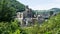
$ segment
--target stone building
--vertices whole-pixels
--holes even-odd
[[[25,8],[24,15],[24,19],[23,19],[26,25],[30,24],[31,22],[32,24],[33,13],[32,14],[32,9],[30,9],[27,5]]]
[[[20,22],[20,25],[23,25],[23,12],[17,12],[17,17],[15,18],[19,21],[17,22]]]
[[[41,14],[43,15],[36,13],[37,14],[33,14],[32,9],[31,9],[27,6],[26,6],[24,11],[18,12],[17,13],[17,19],[19,23],[20,21],[20,25],[23,26],[29,26],[30,24],[30,26],[35,24],[36,19],[38,22],[38,23],[42,23],[45,19],[43,18],[46,18],[46,14]],[[33,16],[34,16],[34,17],[33,18]]]
[[[27,5],[25,8],[25,11],[17,12],[17,17],[18,23],[19,21],[21,25],[26,25],[26,26],[30,23],[32,23],[33,19],[32,21],[33,16],[32,9],[30,9]]]

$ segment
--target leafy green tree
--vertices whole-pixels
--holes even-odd
[[[9,22],[11,23],[7,22],[0,22],[0,34],[20,34],[21,30],[20,32],[20,27],[18,25],[17,21],[15,19],[14,22]]]
[[[0,21],[10,21],[15,18],[13,18],[14,14],[15,16],[17,11],[21,11],[24,10],[24,5],[15,0],[0,0]]]

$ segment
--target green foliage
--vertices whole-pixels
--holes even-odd
[[[24,5],[15,0],[0,0],[0,21],[10,21],[14,19],[14,15],[15,16],[17,11],[22,11],[22,8],[24,11]]]
[[[0,21],[10,21],[12,19],[13,15],[17,14],[16,13],[16,9],[13,7],[8,7],[9,5],[8,6],[9,1],[7,0],[3,0],[1,1],[1,5],[0,9],[1,7],[0,14]],[[8,2],[7,3],[7,1],[8,1]]]
[[[20,26],[18,25],[18,22],[16,20],[14,20],[14,17],[16,14],[17,11],[21,11],[24,10],[25,7],[24,7],[24,5],[15,0],[0,0],[0,34],[20,34],[20,32],[22,32],[22,29],[20,29]],[[14,21],[13,20],[14,20]]]
[[[20,32],[20,27],[18,25],[17,21],[12,22],[8,23],[10,22],[0,22],[0,34],[20,34],[21,30]]]
[[[43,26],[39,28],[41,28],[41,32],[46,33],[48,32],[49,33],[54,34],[58,33],[58,30],[60,30],[60,24],[59,26],[60,22],[60,14],[56,15],[58,16],[51,17],[48,21],[49,22],[47,22],[41,25]],[[43,32],[43,31],[44,31],[45,32]]]

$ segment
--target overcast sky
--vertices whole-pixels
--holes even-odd
[[[60,0],[17,0],[20,2],[24,4],[25,5],[27,5],[31,8],[35,10],[47,10],[51,8],[60,8]]]

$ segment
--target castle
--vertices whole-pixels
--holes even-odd
[[[27,5],[25,8],[25,11],[19,12],[17,12],[17,19],[19,23],[20,21],[20,25],[26,25],[27,27],[28,24],[33,22],[33,19],[32,19],[34,15],[32,12],[32,8],[31,10]]]
[[[25,6],[25,11],[19,12],[17,12],[17,14],[16,18],[20,24],[20,26],[26,26],[30,25],[30,26],[35,24],[36,19],[38,22],[39,23],[41,23],[50,17],[50,14],[42,14],[42,15],[35,13],[37,14],[33,14],[32,8],[31,10],[28,6]]]

